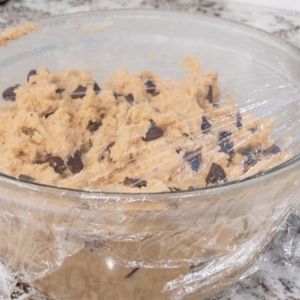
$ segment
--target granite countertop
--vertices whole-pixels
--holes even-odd
[[[225,1],[165,0],[91,0],[87,1],[81,0],[61,0],[43,1],[21,0],[11,0],[0,6],[0,30],[9,26],[13,26],[29,20],[37,21],[42,18],[60,14],[88,11],[94,11],[108,9],[133,8],[175,10],[198,13],[232,20],[253,26],[269,32],[300,47],[300,12],[266,8],[246,5]],[[229,299],[233,300],[246,299],[300,299],[300,207],[290,217],[279,232],[270,248],[262,255],[260,260],[250,273],[242,279],[232,288],[221,295],[214,297],[214,299]],[[29,285],[18,282],[12,295],[12,299],[22,299],[41,300],[50,299],[34,291]]]

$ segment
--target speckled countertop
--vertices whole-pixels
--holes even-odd
[[[55,15],[86,11],[92,11],[108,9],[133,8],[176,10],[211,15],[232,20],[254,26],[267,31],[300,47],[300,12],[274,9],[239,4],[223,1],[167,0],[68,0],[36,1],[32,0],[11,0],[0,6],[0,30],[30,20],[37,21],[42,18]],[[243,299],[291,299],[300,299],[300,209],[298,209],[289,219],[280,231],[270,249],[263,254],[260,260],[252,270],[251,274],[242,279],[232,288],[221,295],[214,297],[214,299],[232,299],[236,300]],[[43,300],[49,299],[35,291],[26,284],[18,283],[12,295],[12,299]]]

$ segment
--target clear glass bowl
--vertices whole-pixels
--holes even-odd
[[[292,46],[263,32],[227,21],[193,14],[152,11],[108,11],[61,16],[40,22],[38,30],[0,49],[0,88],[3,89],[16,83],[25,81],[24,75],[31,69],[46,66],[54,72],[70,68],[90,69],[95,78],[102,80],[119,68],[125,68],[129,71],[151,70],[156,74],[174,79],[182,77],[183,73],[178,68],[179,61],[186,55],[193,55],[203,64],[203,70],[218,70],[221,89],[223,93],[229,92],[236,96],[238,109],[251,112],[258,117],[272,116],[274,120],[273,140],[283,149],[293,152],[292,159],[272,169],[242,181],[196,190],[171,193],[136,194],[118,194],[70,190],[19,181],[6,175],[0,176],[0,246],[1,260],[9,271],[55,299],[180,299],[184,297],[202,299],[214,295],[236,281],[251,265],[272,239],[277,230],[294,207],[299,195],[299,148],[300,51]],[[2,282],[9,292],[10,277],[3,276]]]

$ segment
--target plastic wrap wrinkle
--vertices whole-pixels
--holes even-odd
[[[35,244],[36,245],[32,252],[27,253],[26,248],[26,243],[22,244],[22,260],[25,262],[28,256],[32,258],[24,265],[25,269],[23,267],[16,271],[20,278],[26,281],[40,278],[60,267],[66,257],[73,255],[81,249],[85,240],[85,245],[92,246],[99,258],[112,259],[117,263],[126,264],[131,267],[141,267],[143,261],[135,260],[137,261],[127,260],[131,257],[126,257],[126,248],[120,244],[115,244],[115,252],[118,253],[118,247],[121,247],[119,254],[112,257],[110,251],[106,254],[104,250],[107,239],[118,240],[121,242],[139,241],[139,246],[135,251],[137,258],[140,252],[144,257],[147,249],[151,249],[151,245],[163,247],[165,242],[173,236],[173,230],[163,235],[152,236],[153,242],[147,243],[146,248],[140,247],[149,239],[138,238],[138,235],[132,235],[132,239],[129,235],[115,237],[107,232],[106,238],[97,246],[94,241],[99,239],[99,235],[106,237],[99,231],[95,230],[94,236],[90,237],[83,234],[78,230],[72,231],[72,227],[82,227],[81,220],[86,218],[89,211],[84,209],[83,214],[78,213],[76,218],[72,217],[72,221],[61,223],[61,227],[53,225],[48,228],[44,228],[45,226],[32,221],[30,214],[33,212],[28,211],[26,218],[27,219],[5,214],[5,224],[9,224],[7,219],[14,219],[10,223],[13,228],[16,224],[21,223],[18,228],[26,229],[18,231],[20,236],[16,237],[16,241],[23,241],[25,237],[29,245]],[[182,277],[182,275],[166,284],[163,290],[165,292],[169,291],[174,292],[174,296],[179,298],[185,295],[195,292],[199,289],[205,294],[207,285],[214,283],[227,282],[226,276],[236,272],[235,276],[240,276],[245,270],[256,258],[258,247],[264,247],[264,241],[267,235],[271,235],[278,229],[272,225],[282,213],[283,211],[287,211],[294,200],[293,198],[288,198],[284,206],[274,207],[273,215],[269,217],[263,228],[261,225],[258,232],[247,237],[247,241],[239,246],[237,245],[233,248],[229,246],[229,253],[218,255],[207,256],[211,260],[205,267],[193,268],[193,272]],[[179,239],[175,242],[166,244],[166,250],[158,254],[157,260],[150,259],[150,264],[142,267],[158,268],[158,266],[166,268],[174,268],[170,260],[164,259],[165,255],[169,255],[180,246],[180,250],[183,250],[182,237],[186,238],[186,235],[190,228],[186,228],[181,232],[179,232]],[[236,265],[232,261],[239,261],[242,270],[236,270]],[[188,250],[187,257],[190,257],[192,248]],[[121,219],[119,223],[127,222],[127,219]],[[47,241],[50,235],[54,235],[51,241]],[[28,230],[33,236],[23,233]],[[168,210],[161,213],[169,213],[173,210]],[[38,257],[41,252],[43,259]],[[200,258],[194,257],[195,262]],[[12,261],[7,264],[13,266]],[[184,217],[189,218],[190,213]],[[40,265],[44,260],[46,264]],[[115,215],[110,215],[113,220]],[[47,247],[47,252],[42,252]],[[56,215],[58,221],[60,216]],[[34,262],[36,258],[38,265]],[[195,227],[193,231],[198,231]],[[8,236],[10,238],[16,234]],[[184,262],[181,257],[180,262]],[[154,225],[150,223],[147,225]],[[153,222],[157,217],[156,215]]]

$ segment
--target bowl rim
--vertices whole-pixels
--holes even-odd
[[[36,188],[41,188],[40,192],[43,192],[42,188],[49,189],[52,191],[67,192],[78,194],[82,194],[93,195],[93,200],[99,196],[99,199],[106,195],[111,198],[118,197],[116,198],[128,197],[137,198],[147,196],[169,196],[167,195],[175,196],[188,195],[199,196],[208,192],[218,191],[232,187],[239,186],[244,183],[251,182],[256,182],[259,178],[278,173],[287,169],[300,162],[300,153],[280,164],[259,173],[240,179],[206,187],[197,188],[189,190],[183,190],[156,192],[142,192],[132,193],[126,192],[122,193],[118,192],[107,192],[99,190],[87,189],[74,189],[36,182],[30,182],[21,180],[16,177],[0,172],[0,184],[3,179],[12,184],[22,185],[22,189],[36,190]],[[274,42],[279,46],[288,51],[300,56],[300,48],[290,42],[265,31],[247,24],[225,18],[204,15],[198,12],[187,12],[171,10],[156,9],[140,9],[117,9],[93,11],[78,12],[66,14],[61,14],[41,19],[37,21],[39,27],[46,26],[52,22],[85,16],[107,16],[113,14],[113,16],[117,15],[121,17],[127,16],[130,14],[137,17],[141,14],[148,15],[152,17],[165,16],[172,18],[184,17],[189,16],[193,18],[197,18],[199,23],[202,20],[214,24],[219,23],[229,26],[235,26],[236,29],[246,30],[251,34],[258,34],[262,37],[265,37]],[[0,63],[4,63],[15,57],[36,49],[29,49],[5,58]]]

